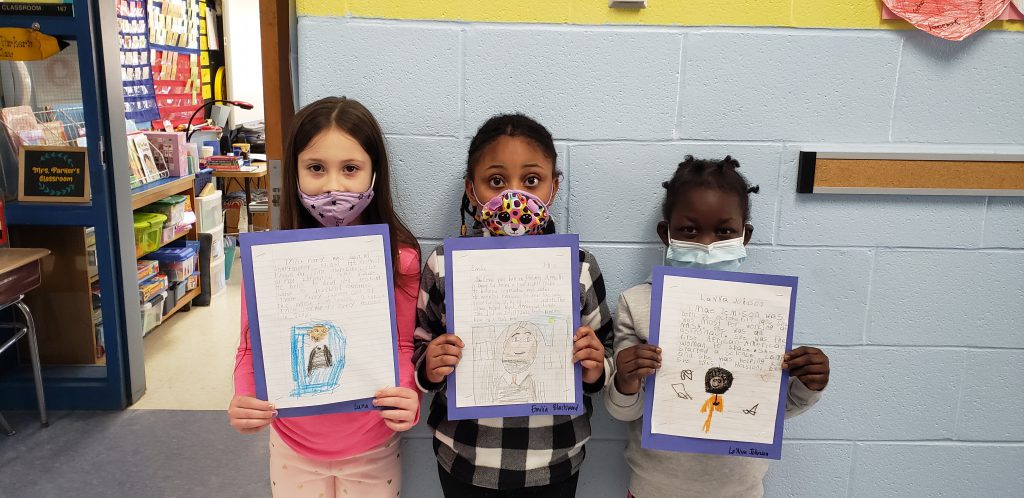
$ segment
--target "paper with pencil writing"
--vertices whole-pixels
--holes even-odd
[[[376,390],[398,385],[397,334],[395,319],[390,245],[387,225],[356,226],[243,234],[241,238],[244,280],[258,396],[273,403],[282,417],[373,409],[371,402]]]
[[[788,375],[781,368],[783,355],[791,346],[793,314],[795,309],[796,277],[660,267],[655,269],[653,278],[650,343],[662,348],[662,366],[646,385],[642,445],[646,448],[779,459]]]

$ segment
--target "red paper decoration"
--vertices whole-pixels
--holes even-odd
[[[979,30],[996,18],[1007,8],[1012,0],[883,0],[886,6],[899,16],[925,32],[945,39],[959,41]]]

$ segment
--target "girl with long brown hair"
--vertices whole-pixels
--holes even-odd
[[[356,100],[333,96],[311,103],[295,115],[282,168],[281,229],[293,229],[370,224],[388,224],[392,251],[401,386],[380,389],[373,404],[383,410],[277,419],[274,405],[255,397],[255,384],[247,317],[243,298],[241,341],[236,355],[235,394],[228,412],[231,425],[244,434],[257,433],[270,424],[270,476],[274,496],[341,496],[396,497],[401,490],[401,458],[398,434],[413,427],[419,418],[419,395],[412,366],[413,338],[419,277],[419,247],[411,232],[396,214],[392,201],[389,165],[383,134],[374,116]]]

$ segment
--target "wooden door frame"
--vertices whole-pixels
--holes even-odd
[[[269,168],[268,189],[268,199],[272,222],[272,226],[276,228],[278,221],[276,201],[279,197],[280,165],[284,155],[284,139],[295,111],[292,77],[291,58],[291,32],[293,21],[290,0],[259,0],[260,16],[262,68],[263,72],[265,138],[267,159]]]

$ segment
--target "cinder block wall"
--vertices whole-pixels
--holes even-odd
[[[491,114],[520,110],[542,121],[556,136],[565,180],[554,207],[561,230],[573,232],[600,258],[612,307],[619,292],[643,280],[662,255],[654,230],[664,181],[684,155],[739,158],[744,173],[762,189],[753,199],[754,235],[746,270],[797,275],[801,278],[795,342],[820,346],[832,357],[832,382],[817,408],[787,424],[783,461],[774,464],[767,479],[767,496],[1019,496],[1024,484],[1024,202],[1021,198],[941,197],[804,196],[795,194],[797,152],[805,144],[906,144],[906,150],[1024,151],[1024,38],[1020,33],[982,32],[961,43],[944,42],[915,31],[743,28],[612,27],[379,20],[302,16],[298,23],[298,87],[302,105],[326,95],[345,95],[364,101],[382,122],[392,155],[398,204],[426,249],[458,231],[458,211],[466,148],[476,128]],[[624,429],[600,407],[582,476],[580,496],[625,496]],[[440,496],[427,428],[419,427],[406,442],[404,497]]]

